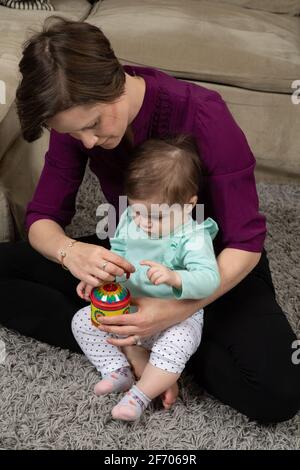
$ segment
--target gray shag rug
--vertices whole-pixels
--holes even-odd
[[[151,405],[139,422],[131,424],[110,420],[110,411],[121,395],[96,398],[93,393],[93,386],[99,378],[92,365],[81,355],[47,345],[5,329],[0,328],[0,338],[5,345],[6,353],[5,360],[2,350],[0,416],[0,449],[90,449],[123,450],[144,449],[148,450],[243,449],[300,449],[300,414],[290,421],[274,425],[260,426],[201,391],[192,381],[188,375],[183,374],[180,383],[180,394],[176,404],[170,411],[164,411],[158,401]],[[266,244],[279,303],[286,313],[296,333],[300,338],[299,293],[299,270],[300,260],[299,231],[299,212],[300,188],[296,185],[280,185],[259,183],[258,188],[261,211],[267,215],[269,232]],[[85,180],[79,193],[77,201],[78,212],[68,230],[72,237],[94,233],[95,200],[101,202],[101,195],[93,176],[87,171]]]

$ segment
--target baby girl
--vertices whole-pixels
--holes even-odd
[[[215,221],[209,218],[199,223],[192,218],[191,212],[197,202],[199,191],[203,189],[203,180],[200,159],[196,148],[188,137],[181,136],[163,140],[148,140],[134,150],[128,166],[125,184],[125,190],[129,205],[120,218],[114,237],[110,238],[111,250],[125,258],[135,266],[136,270],[129,279],[116,277],[116,282],[123,282],[133,297],[151,297],[185,299],[201,299],[209,296],[219,287],[220,278],[212,241],[218,232],[218,227]],[[90,306],[79,309],[72,320],[72,331],[83,352],[100,373],[102,378],[95,386],[94,390],[97,396],[115,392],[127,392],[112,410],[112,418],[130,421],[138,419],[151,401],[173,385],[181,375],[186,363],[199,347],[203,325],[203,310],[197,311],[184,321],[154,335],[140,338],[139,344],[152,353],[141,377],[136,384],[127,358],[118,347],[108,343],[107,340],[111,335],[92,325],[90,317]],[[82,281],[76,289],[81,297],[92,288]]]

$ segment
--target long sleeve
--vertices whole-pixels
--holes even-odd
[[[120,219],[113,237],[110,237],[110,239],[111,251],[123,257],[125,256],[126,250],[127,240],[128,218],[128,208],[126,208],[122,214],[121,213]]]
[[[207,171],[204,190],[205,216],[209,216],[216,220],[220,230],[215,242],[215,248],[217,253],[228,247],[254,252],[261,252],[263,248],[266,234],[266,218],[259,211],[259,205],[254,174],[255,160],[244,134],[232,116],[227,106],[218,93],[214,93],[210,98],[198,103],[197,106],[194,131],[203,161]]]
[[[127,249],[127,241],[128,219],[128,207],[121,215],[120,219],[113,237],[110,238],[111,251],[120,256],[125,258]],[[125,274],[122,276],[116,276],[116,282],[121,282],[126,280],[126,276]]]
[[[209,182],[207,189],[208,199],[213,208],[212,214],[215,219],[219,221],[220,231],[220,238],[216,246],[216,251],[226,248],[234,248],[252,252],[261,252],[263,248],[266,235],[266,228],[265,217],[259,213],[258,195],[257,197],[254,175],[254,163],[248,167],[230,174],[211,176]]]
[[[212,219],[208,218],[192,235],[185,238],[182,244],[179,257],[179,262],[183,267],[183,269],[175,270],[180,276],[182,281],[182,285],[180,289],[172,287],[174,296],[178,299],[199,299],[207,297],[213,293],[220,286],[220,276],[212,242],[217,232],[217,225]]]
[[[75,203],[78,190],[83,179],[88,156],[84,152],[79,141],[66,134],[60,134],[51,129],[49,148],[45,156],[45,161],[43,169],[32,199],[27,206],[25,225],[27,232],[32,224],[39,219],[49,219],[54,221],[64,228],[70,223],[75,213]]]

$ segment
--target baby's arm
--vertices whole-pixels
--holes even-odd
[[[129,221],[128,211],[128,207],[122,214],[120,218],[119,222],[113,237],[110,238],[111,251],[124,258],[126,258],[127,245],[128,227]],[[128,277],[128,273],[121,276],[116,276],[116,282],[120,282],[125,281]]]
[[[173,287],[173,293],[177,299],[200,299],[210,296],[220,286],[220,275],[211,237],[208,232],[202,231],[192,235],[191,239],[187,239],[183,244],[181,254],[181,261],[184,268],[179,270],[174,270],[174,273],[177,273],[181,279],[181,287]]]
[[[142,265],[147,265],[151,267],[147,272],[147,276],[154,286],[164,283],[172,287],[174,296],[178,299],[201,299],[210,296],[220,286],[220,276],[217,262],[214,251],[212,240],[216,234],[212,230],[218,230],[211,226],[211,222],[206,222],[209,229],[205,227],[199,229],[187,235],[178,248],[177,259],[176,263],[183,269],[170,269],[166,266],[151,260],[144,260],[139,263]]]

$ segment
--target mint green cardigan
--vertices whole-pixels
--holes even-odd
[[[136,270],[127,281],[124,276],[116,276],[116,282],[123,282],[133,297],[145,296],[150,297],[188,299],[201,299],[210,295],[220,286],[220,276],[212,242],[218,231],[218,226],[212,218],[208,218],[199,225],[191,216],[186,223],[177,227],[172,233],[160,238],[153,238],[137,226],[130,214],[129,206],[121,215],[114,237],[110,237],[111,251],[123,257],[135,266]],[[182,280],[182,287],[178,289],[165,284],[155,285],[151,283],[147,276],[147,272],[151,267],[138,264],[143,260],[152,260],[164,265],[178,273]]]

